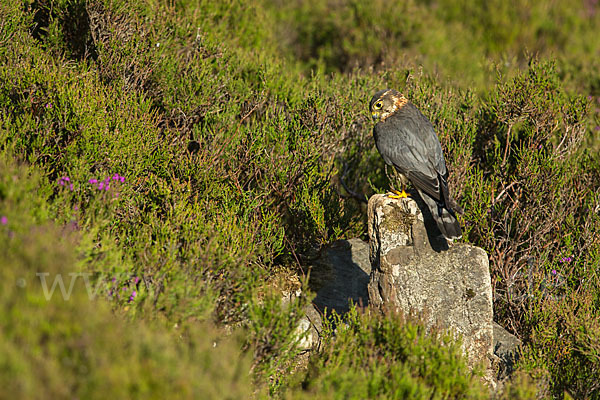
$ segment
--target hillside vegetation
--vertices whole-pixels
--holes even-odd
[[[463,210],[464,241],[484,248],[490,256],[495,319],[524,342],[514,379],[499,396],[507,398],[598,398],[600,394],[600,144],[600,6],[594,1],[462,1],[206,0],[0,0],[0,398],[424,398],[489,398],[478,369],[469,371],[457,345],[445,334],[427,336],[419,320],[354,310],[343,320],[334,315],[320,350],[310,355],[307,368],[297,366],[297,323],[311,292],[291,304],[282,304],[280,290],[292,282],[306,282],[309,265],[324,247],[340,238],[366,238],[364,198],[388,188],[383,161],[374,148],[367,105],[372,94],[386,86],[403,91],[434,123],[446,155],[452,190]]]

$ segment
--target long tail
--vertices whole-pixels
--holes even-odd
[[[428,206],[433,218],[442,234],[448,239],[451,240],[462,238],[462,232],[459,221],[458,221],[454,212],[449,206],[438,202],[434,199],[425,193],[420,192],[422,198]]]

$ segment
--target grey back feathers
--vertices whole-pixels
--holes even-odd
[[[373,133],[377,149],[387,164],[391,165],[407,178],[418,191],[427,205],[437,225],[446,238],[451,239],[459,238],[462,234],[460,225],[452,207],[453,202],[450,197],[447,181],[448,174],[441,146],[432,124],[420,111],[401,94],[394,90],[387,89],[377,92],[370,101],[370,110],[372,114],[378,121],[374,128]]]

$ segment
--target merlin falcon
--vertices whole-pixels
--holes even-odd
[[[398,91],[391,89],[386,89],[376,93],[370,101],[370,111],[373,118],[376,122],[373,131],[376,146],[387,165],[392,166],[398,174],[401,184],[401,191],[393,190],[395,198],[403,198],[408,196],[404,189],[408,181],[416,188],[429,209],[435,222],[443,235],[450,240],[460,238],[462,234],[460,225],[455,214],[455,209],[460,210],[451,199],[447,182],[448,174],[441,146],[432,124],[421,112]]]

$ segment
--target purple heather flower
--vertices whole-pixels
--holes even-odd
[[[47,103],[45,106],[46,109],[52,108],[54,106],[50,103]]]
[[[5,225],[7,224],[8,220],[9,219],[5,216],[1,216],[0,219],[0,224]]]
[[[72,192],[73,190],[73,185],[71,182],[69,185],[69,188]]]
[[[110,188],[110,185],[108,184],[105,185],[105,189],[107,192]]]
[[[138,293],[134,290],[131,294],[129,298],[129,302],[132,302],[136,296],[137,294]]]
[[[596,131],[600,131],[600,126],[596,126],[595,129]]]
[[[125,177],[124,176],[120,176],[119,180],[120,180],[121,183],[124,183],[125,179]],[[598,128],[600,128],[599,126]]]
[[[135,276],[137,277],[134,277],[134,284],[137,284],[139,281],[139,277]]]
[[[98,189],[101,190],[103,190],[104,186],[104,182],[100,182],[98,185]]]
[[[553,274],[551,275],[557,275],[557,272],[554,268],[551,273]]]
[[[593,96],[590,95],[586,98],[590,101],[593,100]]]
[[[95,184],[98,183],[98,180],[93,178],[91,180],[90,178],[88,182],[91,184]]]
[[[68,176],[64,176],[60,178],[59,177],[58,184],[62,186],[68,185],[66,184],[70,182],[70,178]],[[69,184],[69,186],[71,189],[72,191],[72,184]]]
[[[112,280],[113,283],[116,282],[116,277],[113,277]]]

